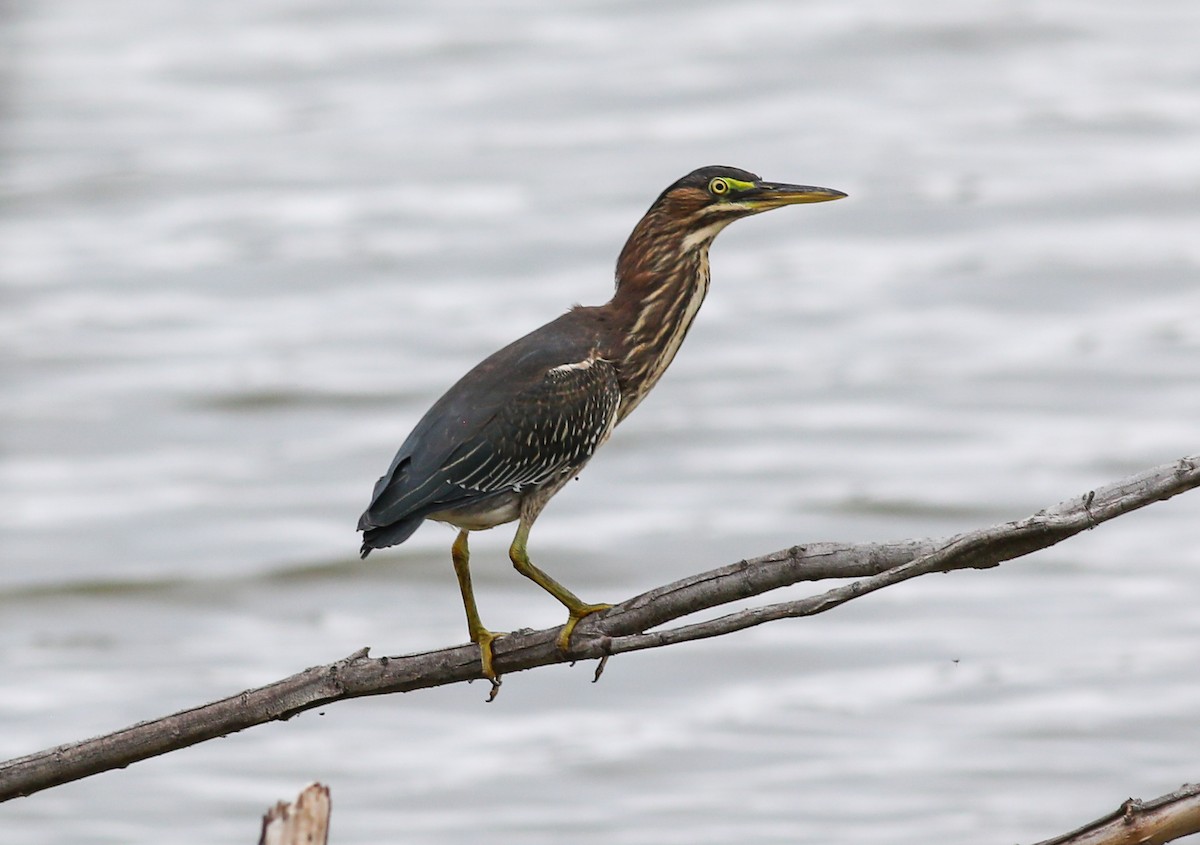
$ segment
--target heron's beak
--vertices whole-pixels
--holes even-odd
[[[743,199],[744,203],[756,211],[763,211],[787,205],[830,201],[843,198],[848,195],[838,190],[821,187],[795,185],[760,181],[755,184],[755,191]]]

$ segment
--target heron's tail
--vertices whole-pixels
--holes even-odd
[[[369,523],[365,518],[360,521],[359,530],[363,530],[363,542],[360,550],[361,556],[364,560],[372,550],[385,548],[402,543],[412,535],[424,520],[424,515],[409,516],[389,525],[367,527]]]

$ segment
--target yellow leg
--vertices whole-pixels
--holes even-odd
[[[526,547],[531,523],[522,518],[509,552],[510,558],[517,571],[537,584],[552,595],[568,609],[569,617],[557,640],[558,648],[564,653],[568,653],[570,636],[579,621],[587,615],[609,609],[613,606],[609,604],[589,604],[584,602],[555,580],[532,564],[529,559]]]
[[[469,568],[468,531],[461,530],[452,546],[452,558],[466,613],[470,640],[480,646],[483,675],[492,682],[495,689],[499,682],[493,667],[493,641],[504,634],[487,630],[481,623],[474,598]]]

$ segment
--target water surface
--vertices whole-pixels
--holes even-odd
[[[0,40],[6,99],[0,148],[0,379],[0,756],[14,756],[211,700],[371,646],[379,654],[433,648],[465,639],[444,526],[426,526],[404,547],[357,563],[354,521],[397,444],[438,393],[484,355],[571,305],[608,298],[614,258],[633,223],[664,186],[698,165],[722,162],[851,194],[837,204],[788,209],[733,226],[713,248],[713,291],[671,372],[582,476],[548,507],[533,536],[534,559],[589,600],[617,600],[690,573],[807,540],[873,541],[945,534],[1014,518],[1190,452],[1200,443],[1200,100],[1200,11],[1187,2],[779,3],[210,3],[10,3]],[[490,707],[481,684],[341,704],[11,803],[0,810],[6,841],[36,844],[249,842],[266,807],[316,778],[332,786],[336,843],[626,843],[1030,841],[1065,831],[1135,795],[1152,797],[1198,777],[1200,592],[1197,503],[1186,495],[999,570],[920,579],[812,619],[612,661],[598,685],[585,665],[513,675]],[[507,529],[474,539],[476,585],[485,622],[498,629],[557,624],[560,608],[506,565]]]

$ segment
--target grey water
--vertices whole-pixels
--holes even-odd
[[[713,290],[671,371],[580,477],[546,509],[532,536],[533,559],[589,601],[616,601],[685,575],[808,540],[879,541],[948,534],[1013,519],[1199,449],[1200,427],[1200,6],[1186,0],[913,2],[303,2],[17,0],[0,11],[0,380],[0,757],[13,757],[189,707],[372,647],[376,655],[411,652],[465,641],[446,527],[429,524],[403,546],[359,563],[354,522],[396,446],[439,393],[485,354],[579,302],[605,301],[622,240],[658,191],[694,167],[718,162],[850,194],[839,203],[785,209],[731,226],[712,249]],[[1154,797],[1200,775],[1200,493],[1131,514],[1055,548],[993,570],[920,578],[814,618],[614,659],[597,685],[588,664],[511,675],[490,706],[483,683],[342,703],[0,806],[6,844],[254,842],[261,812],[316,779],[333,788],[333,843],[1027,842],[1064,832],[1134,796]],[[498,630],[559,624],[562,608],[508,567],[504,527],[473,538],[476,587],[484,622]]]

